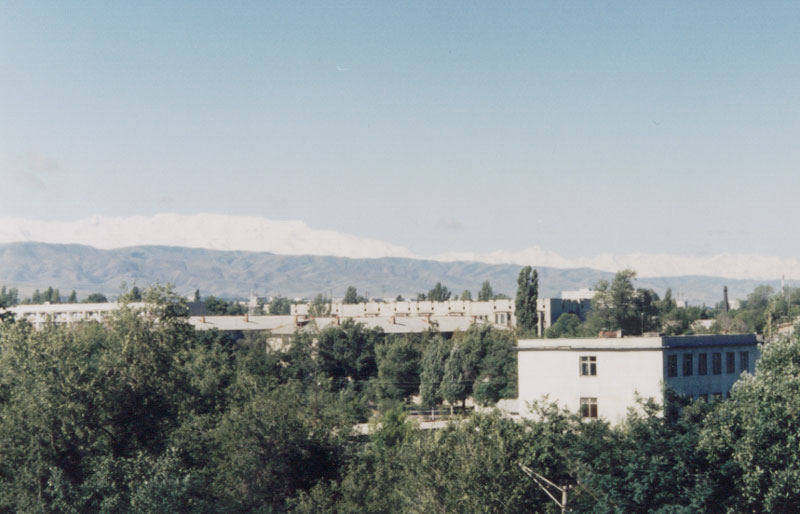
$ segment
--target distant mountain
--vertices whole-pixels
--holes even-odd
[[[467,288],[475,295],[484,280],[489,280],[496,292],[514,296],[520,265],[497,265],[463,261],[445,262],[395,257],[360,259],[341,257],[298,255],[279,255],[263,252],[223,251],[165,246],[139,246],[105,250],[85,246],[25,242],[0,244],[0,284],[19,288],[23,294],[50,286],[57,287],[65,295],[74,288],[80,296],[96,292],[114,296],[120,292],[121,284],[144,286],[156,283],[173,283],[179,293],[189,295],[198,288],[202,295],[216,295],[231,298],[245,298],[251,290],[262,296],[280,294],[291,297],[311,297],[321,292],[341,297],[350,284],[371,297],[415,297],[417,292],[427,292],[438,280],[457,295]],[[757,284],[766,283],[777,288],[780,283],[698,276],[650,278],[638,280],[636,286],[653,288],[660,294],[670,287],[676,297],[679,293],[691,303],[712,305],[721,300],[723,286],[727,285],[732,299],[745,297]],[[561,291],[593,286],[599,279],[612,279],[613,273],[584,268],[576,269],[537,268],[539,272],[540,297],[556,297]]]
[[[186,214],[163,213],[150,216],[111,217],[96,216],[70,221],[38,220],[0,216],[0,243],[39,242],[58,244],[80,244],[102,249],[115,249],[139,246],[160,246],[164,245],[224,251],[268,252],[281,255],[312,255],[370,259],[396,257],[445,262],[471,261],[492,264],[519,266],[527,265],[566,270],[582,268],[612,272],[627,268],[635,269],[643,277],[711,276],[758,280],[775,280],[781,276],[800,277],[800,258],[750,254],[681,255],[673,254],[639,253],[624,254],[604,253],[579,257],[565,257],[554,251],[535,246],[512,251],[499,249],[487,252],[450,252],[432,256],[416,254],[407,248],[389,242],[335,231],[314,228],[299,220],[275,220],[254,216],[237,216],[207,213]]]

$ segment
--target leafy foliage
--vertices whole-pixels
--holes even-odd
[[[517,321],[517,327],[522,332],[531,332],[536,329],[538,321],[537,303],[538,295],[538,273],[529,266],[525,266],[521,270],[518,277],[518,287],[515,302],[515,313]]]

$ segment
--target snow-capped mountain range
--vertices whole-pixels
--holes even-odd
[[[693,275],[762,280],[800,277],[800,258],[741,254],[722,254],[711,256],[688,256],[644,253],[622,254],[606,253],[590,257],[568,258],[536,246],[517,251],[499,250],[487,253],[457,252],[428,256],[416,255],[407,248],[384,241],[327,230],[314,229],[301,221],[272,220],[258,217],[211,214],[180,215],[176,214],[158,214],[153,216],[113,217],[94,216],[74,221],[47,221],[8,217],[0,218],[0,243],[33,242],[86,245],[101,249],[108,249],[147,245],[159,245],[231,251],[269,252],[282,255],[323,255],[357,258],[399,257],[436,260],[441,262],[470,261],[492,264],[515,264],[565,269],[588,268],[611,272],[626,268],[635,269],[640,277],[669,277]]]

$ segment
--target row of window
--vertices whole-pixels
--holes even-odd
[[[695,354],[687,353],[682,355],[682,376],[691,376],[695,374]],[[696,375],[709,375],[708,357],[708,353],[701,353],[697,355]],[[713,352],[711,355],[711,374],[716,375],[722,375],[722,352]],[[725,374],[732,374],[736,373],[736,352],[725,352]],[[678,377],[678,355],[667,355],[667,373],[668,377]],[[739,353],[739,372],[746,371],[750,371],[749,366],[749,352],[743,351]]]

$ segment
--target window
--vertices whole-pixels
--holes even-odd
[[[726,352],[726,373],[729,374],[735,373],[735,352]]]
[[[580,398],[580,409],[581,417],[586,418],[598,418],[597,398]]]
[[[721,357],[721,353],[717,352],[712,353],[712,373],[715,375],[720,375],[722,372]]]
[[[689,376],[693,375],[693,354],[684,354],[683,359],[683,376]]]
[[[667,373],[668,377],[676,377],[678,373],[677,355],[669,355],[667,358]]]
[[[749,373],[749,353],[745,351],[744,352],[740,352],[740,365],[741,371],[748,371]]]
[[[698,375],[707,375],[708,371],[708,358],[707,360],[708,355],[706,353],[698,354]]]
[[[596,356],[580,356],[580,376],[596,376],[597,372]]]

